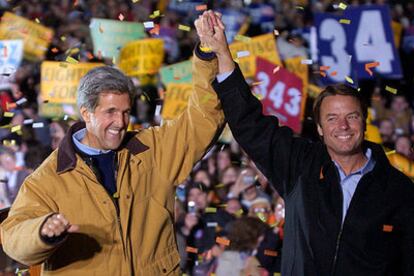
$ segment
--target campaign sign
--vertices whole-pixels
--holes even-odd
[[[261,100],[263,107],[263,113],[266,115],[273,115],[277,116],[281,124],[288,126],[293,129],[296,133],[300,133],[301,129],[301,106],[303,99],[303,86],[301,78],[281,67],[274,73],[276,65],[262,58],[257,57],[256,62],[257,69],[255,77],[259,84],[254,87],[254,92]]]
[[[0,40],[0,74],[7,74],[8,72],[13,73],[18,69],[23,58],[23,40]]]
[[[325,13],[315,15],[315,20],[317,31],[317,42],[319,65],[324,66],[330,66],[326,78],[322,78],[326,83],[343,82],[347,76],[353,79],[365,79],[373,77],[376,74],[386,78],[401,78],[402,74],[399,57],[394,44],[394,40],[388,6],[384,6],[370,5],[371,6],[348,7],[341,16]],[[367,70],[366,69],[367,64],[376,64]]]

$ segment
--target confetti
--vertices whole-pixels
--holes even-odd
[[[3,145],[6,146],[12,146],[16,145],[16,140],[3,140]]]
[[[179,24],[178,29],[184,31],[190,31],[190,27],[188,26]]]
[[[88,51],[86,54],[87,58],[90,60],[94,58],[94,57],[92,53]]]
[[[258,82],[254,82],[253,81],[252,86],[257,86],[262,84],[264,82],[262,81]]]
[[[330,75],[332,76],[336,76],[337,75],[337,71],[333,71],[333,73],[332,71]]]
[[[197,5],[196,7],[196,11],[202,11],[207,10],[207,5],[203,4],[205,5]]]
[[[275,74],[280,70],[280,66],[278,66],[274,68],[272,73]]]
[[[10,103],[6,102],[6,109],[9,110],[13,109],[17,107],[17,104],[15,103]]]
[[[215,185],[216,190],[218,188],[222,188],[226,186],[226,185],[222,183],[218,183],[220,184]]]
[[[39,24],[40,24],[40,20],[37,18],[35,18],[35,22]]]
[[[27,99],[23,97],[23,98],[20,99],[16,101],[16,103],[17,105],[21,105],[27,102]]]
[[[69,116],[65,114],[63,118],[64,122],[65,121],[69,118]]]
[[[248,51],[240,51],[238,52],[237,53],[237,58],[246,57],[250,55],[250,52]]]
[[[246,36],[240,35],[239,34],[235,36],[234,39],[234,40],[239,41],[246,42],[250,42],[251,40],[251,38]]]
[[[340,9],[345,10],[347,7],[347,5],[341,2],[338,7]]]
[[[302,59],[301,62],[301,64],[305,64],[309,65],[313,64],[313,61],[310,59]]]
[[[118,17],[119,20],[122,21],[123,21],[125,17],[124,16],[121,12]]]
[[[75,64],[79,63],[79,61],[69,56],[66,58],[66,62],[73,64]]]
[[[240,208],[240,209],[236,211],[235,215],[237,216],[235,217],[241,217],[243,214],[243,209]]]
[[[347,19],[341,19],[340,18],[339,23],[344,24],[350,24],[351,22],[351,20]]]
[[[322,77],[326,77],[327,74],[325,72],[321,71],[319,71],[319,73]]]
[[[392,232],[393,230],[393,225],[383,225],[383,231],[386,232]]]
[[[11,128],[11,132],[13,133],[21,130],[21,125],[16,125],[18,126],[14,126]]]
[[[205,209],[205,213],[216,213],[217,212],[217,208],[213,207],[208,207]]]
[[[99,32],[102,33],[104,32],[104,30],[102,26],[101,25],[100,23],[99,25]]]
[[[217,227],[218,225],[218,223],[216,222],[207,222],[207,227]]]
[[[43,128],[44,127],[44,123],[42,122],[36,122],[38,123],[33,123],[32,126],[34,128]]]
[[[132,0],[133,3],[137,3],[139,0]]]
[[[8,56],[7,46],[4,46],[3,50],[4,49],[3,51],[4,55],[4,57],[6,57]]]
[[[198,253],[198,249],[193,247],[187,246],[186,248],[186,252],[197,254]]]
[[[116,199],[119,198],[119,194],[120,193],[116,192],[111,196]]]
[[[370,63],[366,63],[365,65],[365,69],[371,77],[373,74],[373,72],[369,69],[376,67],[380,65],[380,63],[378,62],[374,62]]]
[[[58,48],[55,47],[51,49],[51,52],[54,53],[58,53],[59,49],[58,51]]]
[[[148,32],[151,34],[155,35],[159,35],[160,28],[159,24],[155,24],[154,28],[153,28]]]
[[[296,6],[295,8],[298,9],[303,10],[305,9],[301,6]]]
[[[160,11],[159,10],[155,10],[156,11],[152,12],[154,13],[149,16],[152,20],[153,19],[160,16]]]
[[[393,88],[389,86],[386,86],[385,89],[387,91],[394,94],[397,94],[397,89]]]
[[[274,30],[274,35],[277,36],[279,35],[279,31],[275,29]]]
[[[154,28],[154,22],[152,21],[147,21],[143,23],[145,28]]]
[[[268,256],[277,257],[278,255],[277,251],[269,250],[264,250],[264,255]]]
[[[33,123],[33,119],[25,119],[23,122],[24,125],[31,124]]]
[[[155,114],[156,117],[160,116],[161,112],[161,110],[162,106],[160,105],[156,105]]]
[[[3,116],[9,118],[13,117],[14,115],[14,113],[12,112],[4,112]]]
[[[351,84],[355,83],[353,82],[355,81],[351,80],[353,79],[347,76],[345,76],[345,80]]]
[[[220,237],[216,237],[216,242],[219,244],[227,246],[230,245],[230,240],[229,240],[225,238]]]
[[[320,70],[322,71],[326,71],[330,69],[330,66],[320,66]]]
[[[66,37],[65,36],[62,36],[61,35],[60,40],[64,42],[66,39]]]

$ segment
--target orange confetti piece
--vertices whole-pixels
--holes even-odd
[[[186,252],[197,254],[198,253],[198,249],[193,247],[187,246],[186,248]]]
[[[326,71],[330,69],[330,66],[320,66],[320,70],[322,71]]]
[[[257,86],[262,84],[264,82],[261,81],[259,82],[254,82],[253,81],[252,86]]]
[[[15,103],[6,103],[6,109],[8,110],[13,109],[17,107],[17,104]]]
[[[121,12],[118,17],[120,21],[123,21],[125,17],[124,16]]]
[[[152,28],[149,32],[150,34],[159,35],[160,28],[159,24],[155,24],[154,27],[155,28]]]
[[[264,255],[269,256],[276,257],[278,256],[278,252],[277,251],[269,250],[264,250]]]
[[[94,57],[92,53],[88,51],[86,54],[87,58],[90,60],[94,58]]]
[[[332,71],[330,75],[332,76],[336,76],[337,75],[337,71],[333,71],[333,73]]]
[[[58,48],[55,47],[51,49],[51,52],[54,53],[58,53]]]
[[[230,244],[230,240],[229,240],[225,238],[220,237],[216,237],[216,241],[217,243],[222,245],[229,246]]]
[[[365,69],[371,77],[373,74],[373,72],[369,69],[374,68],[380,65],[380,63],[378,62],[374,62],[370,63],[366,63],[365,65]]]
[[[322,71],[319,71],[319,72],[322,77],[326,77],[326,73]]]
[[[393,225],[383,225],[383,231],[386,232],[392,232],[393,230]]]
[[[197,5],[196,7],[196,11],[202,11],[207,10],[207,5],[203,4],[205,5]]]

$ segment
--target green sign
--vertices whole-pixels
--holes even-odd
[[[141,39],[147,37],[144,27],[143,23],[131,22],[127,22],[115,20],[92,18],[90,25],[91,35],[93,41],[94,49],[94,55],[114,59],[112,58],[118,59],[119,53],[121,48],[127,43],[131,41]]]
[[[170,83],[191,83],[192,81],[192,62],[190,60],[182,62],[163,67],[160,70],[161,79],[162,83],[166,86]]]

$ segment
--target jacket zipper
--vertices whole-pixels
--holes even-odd
[[[340,243],[341,238],[343,230],[343,226],[341,224],[340,232],[339,232],[337,237],[336,244],[335,252],[332,266],[331,275],[334,275],[335,270],[338,256]]]

